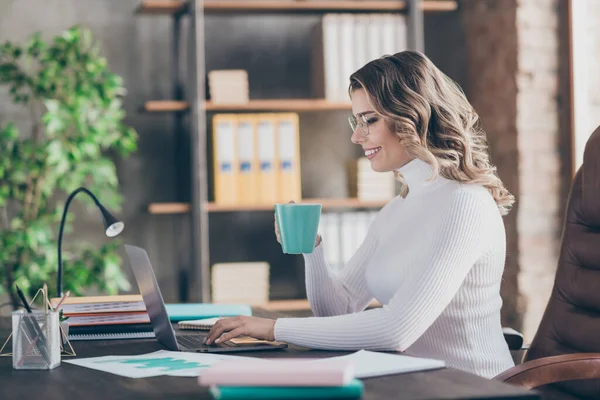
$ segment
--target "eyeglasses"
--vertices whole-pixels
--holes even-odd
[[[353,133],[356,130],[357,126],[359,127],[364,136],[368,136],[369,134],[369,123],[368,119],[365,114],[362,114],[357,117],[353,115],[349,116],[348,119],[350,125]]]

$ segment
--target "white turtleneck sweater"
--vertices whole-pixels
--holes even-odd
[[[497,206],[490,193],[481,185],[465,184],[439,177],[431,182],[432,168],[425,162],[417,158],[399,169],[410,191],[405,198],[398,196],[389,202],[376,216],[362,245],[339,273],[333,273],[328,266],[322,245],[317,246],[312,254],[305,254],[307,295],[315,318],[281,318],[276,321],[274,331],[276,340],[319,349],[346,350],[396,350],[411,355],[444,360],[448,366],[491,378],[514,365],[501,329],[500,312],[502,302],[499,292],[505,262],[506,244],[504,225]],[[384,306],[375,309],[365,310],[374,297]]]

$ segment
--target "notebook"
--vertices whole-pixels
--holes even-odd
[[[331,360],[317,364],[305,359],[261,360],[244,360],[222,361],[205,370],[198,378],[198,383],[202,386],[300,386],[342,386],[350,384],[354,376],[354,364],[349,360]]]
[[[103,325],[81,326],[69,326],[69,330],[68,339],[76,341],[79,340],[100,340],[123,339],[153,338],[155,337],[151,323],[140,323],[138,324],[121,324]]]
[[[209,318],[197,320],[193,320],[179,321],[178,324],[179,329],[188,330],[198,330],[209,331],[212,327],[221,317],[216,317],[212,318]]]
[[[217,400],[253,400],[288,399],[292,400],[315,399],[360,399],[364,391],[364,385],[359,379],[353,379],[348,385],[340,386],[318,387],[307,386],[303,387],[277,387],[247,386],[212,386],[209,391],[213,398]]]
[[[222,316],[237,316],[241,315],[248,316],[252,316],[252,311],[250,305],[240,304],[222,304],[200,303],[182,303],[180,304],[165,304],[165,306],[171,322],[176,322],[188,320],[211,318]]]
[[[121,312],[145,312],[146,308],[141,295],[134,295],[97,296],[70,297],[65,299],[61,307],[65,315],[86,314]],[[61,299],[59,298],[52,298],[51,303],[53,307],[57,306]]]
[[[106,340],[129,339],[134,339],[155,338],[155,334],[152,332],[122,332],[120,333],[108,333],[86,334],[73,334],[69,333],[68,337],[69,341],[78,341],[101,340]]]

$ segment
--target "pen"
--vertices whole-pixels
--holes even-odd
[[[31,337],[36,337],[33,339],[33,343],[39,343],[39,348],[40,352],[46,363],[50,364],[50,358],[46,344],[46,340],[45,336],[43,332],[36,321],[30,316],[23,316],[24,321]],[[19,287],[15,285],[17,293],[21,300],[28,314],[33,313],[23,293]],[[20,361],[20,363],[23,359],[23,356]]]
[[[43,288],[43,294],[44,310],[47,314],[48,310],[48,295],[47,297],[48,291],[47,285],[44,281]]]
[[[67,291],[60,300],[56,307],[55,307],[54,311],[59,311],[60,307],[62,304],[70,294],[70,291]]]

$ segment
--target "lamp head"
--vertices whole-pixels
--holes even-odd
[[[124,223],[118,220],[111,214],[98,202],[97,205],[101,212],[103,219],[105,227],[105,232],[106,236],[110,237],[114,237],[118,235],[123,231],[124,227]]]

